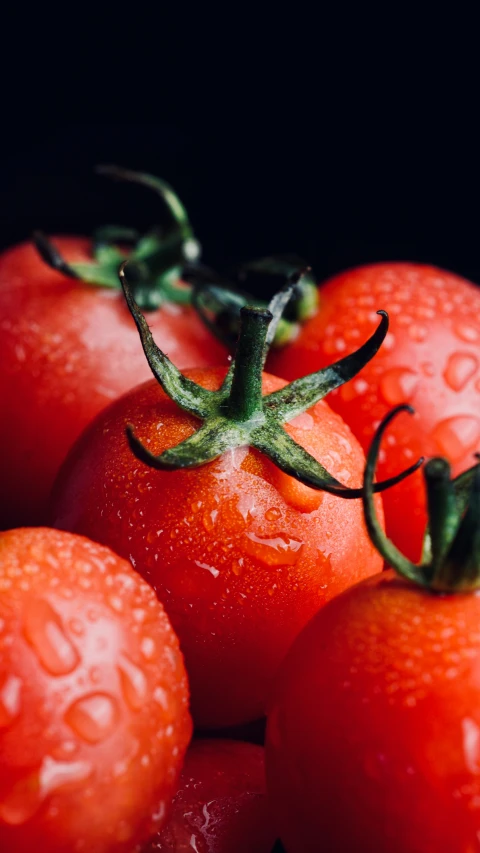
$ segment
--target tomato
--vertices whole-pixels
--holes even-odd
[[[326,601],[362,577],[379,571],[382,563],[366,536],[360,501],[341,501],[336,496],[309,488],[277,468],[258,450],[237,446],[210,463],[191,470],[153,471],[135,458],[125,439],[125,425],[131,422],[139,439],[156,455],[194,433],[199,421],[172,402],[154,380],[128,393],[101,413],[76,444],[62,468],[54,492],[52,518],[55,526],[87,535],[130,559],[138,572],[154,587],[178,634],[189,674],[194,719],[197,726],[225,726],[256,719],[264,713],[271,678],[298,632]],[[349,487],[360,485],[365,457],[346,424],[322,401],[284,427],[289,434]],[[224,369],[185,371],[185,375],[207,389],[218,389],[225,375]],[[281,379],[263,374],[264,394],[286,386]]]
[[[469,466],[472,452],[480,449],[480,349],[480,290],[464,279],[431,266],[402,263],[385,263],[354,269],[334,277],[319,288],[320,309],[316,316],[305,324],[295,342],[288,347],[271,352],[267,367],[277,374],[290,380],[317,369],[354,350],[376,325],[376,309],[388,310],[391,328],[376,357],[365,366],[353,381],[332,392],[328,398],[329,405],[344,418],[364,448],[368,448],[375,426],[393,405],[408,401],[416,410],[415,419],[402,415],[390,430],[388,451],[379,462],[378,474],[382,479],[420,455],[445,457],[451,462],[457,474]],[[412,559],[418,560],[426,517],[425,502],[421,474],[417,473],[384,495],[384,503],[387,531],[395,543]],[[404,522],[407,508],[409,515],[408,526]]]
[[[433,595],[411,585],[389,570],[350,589],[328,604],[314,619],[298,639],[282,669],[271,707],[267,731],[267,769],[269,793],[275,806],[277,826],[288,853],[315,853],[319,850],[391,853],[459,853],[477,849],[480,835],[478,753],[480,738],[480,688],[478,679],[480,602],[478,595]]]
[[[0,528],[44,523],[46,502],[57,471],[70,446],[88,423],[106,404],[151,375],[139,345],[136,331],[120,290],[86,284],[53,270],[43,262],[32,244],[26,243],[8,250],[0,259],[0,395],[3,413],[0,425]],[[148,313],[148,321],[166,349],[180,366],[214,365],[225,361],[224,349],[208,333],[190,305],[179,305],[166,302],[161,308]],[[78,237],[55,238],[55,245],[70,264],[91,261],[91,241]]]
[[[264,757],[264,748],[249,743],[227,740],[198,740],[193,742],[188,750],[181,778],[179,790],[174,799],[170,819],[166,827],[154,837],[142,853],[177,853],[182,850],[191,850],[202,853],[270,853],[275,837],[266,800]]]
[[[391,853],[462,853],[478,849],[480,834],[480,788],[479,763],[480,723],[480,683],[477,672],[480,653],[480,542],[478,523],[480,504],[480,462],[452,482],[448,461],[437,457],[425,464],[424,473],[429,510],[429,522],[421,564],[411,563],[388,539],[376,519],[371,489],[380,436],[398,409],[384,418],[369,452],[364,483],[364,512],[372,541],[393,567],[346,590],[318,613],[296,640],[279,672],[270,704],[267,727],[267,784],[279,831],[288,853],[313,853],[319,850]]]
[[[177,640],[161,605],[148,585],[123,560],[104,547],[80,537],[53,530],[24,528],[0,534],[0,848],[3,853],[26,853],[35,850],[62,853],[85,850],[89,853],[131,853],[134,846],[162,826],[177,784],[191,732],[186,675]]]

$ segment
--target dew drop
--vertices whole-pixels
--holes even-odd
[[[425,326],[415,323],[414,323],[409,326],[408,332],[411,339],[416,342],[422,342],[426,339],[428,332]]]
[[[168,710],[168,699],[166,691],[162,687],[158,686],[154,689],[153,698],[155,702],[161,706],[164,710]]]
[[[466,342],[471,343],[477,342],[479,338],[479,332],[477,328],[471,324],[460,321],[454,324],[453,328],[456,335],[459,339]]]
[[[363,378],[357,378],[353,383],[353,389],[357,395],[361,395],[365,393],[368,389],[368,384]]]
[[[433,377],[435,373],[435,369],[433,363],[429,362],[423,362],[420,366],[422,371],[426,377]]]
[[[467,353],[453,353],[449,358],[443,375],[446,382],[452,390],[459,391],[463,389],[469,380],[474,374],[478,367],[478,360],[474,355]]]
[[[68,624],[70,631],[77,636],[83,636],[85,632],[84,626],[81,620],[77,619],[72,619]]]
[[[141,642],[140,646],[140,650],[145,660],[151,660],[155,657],[156,651],[156,647],[155,643],[153,639],[149,637],[144,637]]]
[[[244,568],[244,562],[243,558],[239,558],[239,560],[234,560],[232,563],[232,569],[233,573],[237,576],[241,576],[243,572]]]
[[[22,683],[21,679],[13,675],[9,675],[3,683],[0,683],[0,728],[5,727],[11,724],[19,714],[21,705],[21,693]]]
[[[220,573],[219,570],[214,567],[213,567],[208,564],[195,560],[195,564],[199,567],[208,571],[214,578],[218,577]]]
[[[73,671],[79,662],[80,658],[75,648],[66,635],[60,618],[48,602],[42,599],[36,599],[29,602],[26,607],[24,617],[24,633],[27,640],[36,653],[42,666],[50,673],[54,675],[65,675]]]
[[[83,782],[89,777],[92,771],[91,763],[85,761],[71,762],[58,762],[49,756],[45,756],[42,763],[39,774],[39,782],[40,794],[43,799],[57,789],[63,786]]]
[[[88,743],[97,743],[108,737],[117,725],[119,718],[119,711],[116,701],[107,694],[96,693],[81,698],[69,707],[65,715],[66,722],[78,736]]]
[[[277,507],[273,507],[268,509],[265,513],[265,518],[270,521],[278,520],[281,516],[281,512]]]
[[[416,374],[413,370],[407,368],[395,367],[387,371],[382,378],[380,382],[380,390],[383,397],[386,402],[391,405],[396,405],[400,403],[409,401],[414,395],[418,382],[418,378]]]
[[[122,688],[127,704],[134,710],[139,710],[145,702],[147,695],[147,681],[145,675],[140,668],[131,661],[126,655],[122,654],[118,666]]]
[[[451,462],[459,461],[463,456],[473,449],[480,437],[480,421],[475,417],[466,415],[452,417],[442,421],[432,430],[432,437],[440,449],[440,453],[448,457]]]
[[[303,412],[298,415],[289,422],[291,426],[305,431],[309,431],[314,428],[315,424],[314,418],[307,412]]]
[[[272,537],[266,537],[251,533],[247,533],[245,545],[246,551],[252,556],[260,560],[267,565],[292,565],[296,563],[300,555],[304,543],[291,537],[284,533],[278,533]]]

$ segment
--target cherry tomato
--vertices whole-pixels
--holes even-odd
[[[256,719],[264,713],[271,678],[298,632],[326,601],[361,578],[380,570],[382,562],[367,538],[360,501],[345,501],[308,487],[284,473],[259,452],[242,446],[199,468],[164,472],[152,470],[136,459],[127,445],[125,425],[132,422],[139,440],[156,455],[194,433],[199,422],[173,403],[154,380],[123,396],[97,417],[69,454],[54,491],[52,516],[55,526],[87,535],[130,559],[138,572],[154,587],[178,634],[189,674],[194,719],[197,726],[225,726]],[[345,423],[322,401],[284,427],[289,434],[349,487],[360,485],[365,460],[360,447]],[[188,370],[184,374],[208,389],[219,389],[225,370]],[[268,393],[285,386],[285,382],[264,373],[263,392]]]
[[[44,523],[46,502],[57,471],[70,446],[90,420],[108,403],[151,375],[138,342],[138,336],[121,291],[83,283],[53,270],[43,262],[32,244],[26,243],[8,250],[0,259],[0,391],[3,413],[0,425],[0,528]],[[179,366],[199,366],[220,364],[225,361],[224,349],[208,333],[191,306],[165,303],[161,308],[148,313],[148,321],[166,350]],[[68,263],[85,262],[91,259],[91,241],[78,237],[58,237],[53,241]]]
[[[402,263],[386,263],[354,269],[336,276],[320,287],[320,310],[302,329],[296,341],[283,349],[271,352],[267,366],[277,374],[290,380],[320,368],[355,350],[377,324],[376,310],[382,308],[389,312],[390,330],[376,357],[365,366],[354,380],[331,393],[328,398],[329,405],[344,418],[364,448],[368,447],[376,425],[393,405],[409,401],[416,410],[415,419],[402,414],[392,428],[387,449],[378,466],[378,477],[383,479],[421,455],[446,457],[452,464],[456,474],[470,466],[471,454],[480,449],[480,290],[469,282],[455,275],[430,266]],[[419,471],[383,496],[387,531],[395,543],[412,559],[418,560],[426,518],[425,501],[421,475]],[[405,524],[406,509],[410,520]]]
[[[281,670],[267,725],[267,777],[278,829],[288,853],[315,853],[319,850],[385,853],[461,853],[477,850],[480,836],[480,786],[479,763],[480,723],[480,685],[478,680],[480,599],[476,594],[437,595],[416,587],[389,570],[350,589],[323,608],[297,640]]]
[[[128,563],[104,547],[80,537],[53,530],[24,528],[0,534],[0,848],[3,853],[29,853],[33,851],[107,853],[129,853],[164,823],[167,810],[177,786],[184,754],[191,734],[186,675],[176,636],[153,592]]]
[[[173,802],[170,819],[166,827],[153,838],[142,853],[178,853],[183,850],[201,853],[270,853],[275,837],[266,797],[264,758],[264,748],[252,744],[226,740],[197,740],[192,743],[187,753],[179,788]]]

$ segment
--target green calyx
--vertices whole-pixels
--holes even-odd
[[[138,184],[154,191],[161,199],[166,209],[170,222],[166,229],[154,229],[143,236],[134,229],[118,226],[108,226],[98,229],[93,236],[93,261],[84,263],[68,263],[42,232],[35,232],[33,240],[43,260],[53,268],[68,276],[95,286],[119,289],[118,273],[120,265],[129,257],[129,273],[137,302],[144,310],[155,310],[164,302],[191,303],[191,288],[177,284],[184,265],[195,262],[200,254],[200,246],[195,238],[186,210],[170,186],[161,179],[112,166],[97,167],[97,173],[118,180]]]
[[[145,354],[154,376],[168,395],[178,406],[203,422],[195,434],[156,457],[137,438],[132,425],[127,426],[127,436],[131,449],[137,458],[150,467],[159,470],[171,470],[197,467],[214,460],[227,451],[240,446],[250,446],[260,451],[283,471],[311,487],[345,498],[359,498],[363,490],[347,487],[340,482],[288,435],[282,426],[311,407],[333,390],[352,378],[377,352],[388,330],[388,316],[382,310],[380,324],[369,340],[357,351],[329,367],[295,381],[273,393],[262,395],[262,372],[266,356],[282,313],[298,282],[297,275],[272,300],[268,309],[261,307],[242,307],[240,313],[240,332],[235,357],[219,390],[209,391],[184,376],[155,344],[146,320],[135,301],[126,273],[129,264],[124,264],[119,272],[127,303],[137,326]],[[374,491],[382,491],[398,482],[419,466],[415,465],[398,476],[374,486]]]
[[[267,307],[267,303],[256,299],[239,287],[246,287],[253,292],[267,288],[278,291],[287,277],[298,276],[298,282],[284,315],[279,319],[272,344],[276,348],[292,342],[298,335],[302,324],[316,314],[318,307],[318,289],[312,272],[302,259],[296,256],[280,255],[265,257],[241,266],[232,274],[232,279],[221,276],[210,268],[199,265],[185,269],[185,279],[193,285],[192,301],[201,319],[213,334],[231,350],[234,350],[240,327],[240,312],[242,307]]]
[[[425,534],[421,562],[416,564],[407,559],[386,536],[378,522],[373,499],[373,480],[382,436],[389,424],[402,410],[414,415],[413,409],[407,405],[401,405],[392,410],[381,423],[374,437],[368,454],[363,487],[363,497],[365,521],[373,543],[385,560],[403,577],[433,591],[445,593],[464,592],[480,588],[480,461],[453,480],[449,463],[444,458],[432,458],[425,464],[423,471],[427,495],[429,521]]]

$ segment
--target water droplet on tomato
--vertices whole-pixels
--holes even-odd
[[[428,333],[427,328],[417,323],[413,323],[408,327],[408,332],[411,339],[416,342],[423,342],[426,338]]]
[[[278,520],[281,516],[281,512],[277,507],[273,507],[268,509],[265,513],[265,518],[270,521]]]
[[[66,635],[60,618],[49,603],[43,599],[30,600],[25,608],[24,621],[24,633],[27,640],[34,650],[42,666],[50,673],[54,675],[65,675],[73,671],[79,662],[80,658],[75,648]]]
[[[72,619],[68,624],[70,631],[77,636],[83,636],[85,632],[84,626],[81,620],[77,619]]]
[[[216,519],[218,515],[218,510],[214,510],[203,514],[203,526],[207,532],[211,532],[215,525]]]
[[[423,373],[428,377],[432,377],[435,373],[435,369],[433,363],[429,362],[425,362],[421,363],[420,367]]]
[[[92,771],[91,763],[85,761],[71,762],[60,762],[55,760],[49,756],[45,756],[43,760],[39,773],[39,782],[40,794],[42,799],[63,786],[75,784],[83,782],[89,777]]]
[[[21,706],[21,694],[22,680],[13,674],[8,676],[3,682],[0,681],[0,728],[5,727],[11,724],[19,714]]]
[[[447,456],[451,462],[459,461],[463,456],[473,449],[480,438],[480,422],[475,416],[460,415],[443,420],[432,430],[432,437],[439,447],[441,454]]]
[[[476,327],[471,324],[461,321],[459,321],[454,324],[453,329],[457,337],[461,340],[466,342],[473,343],[478,341],[480,336],[479,331]]]
[[[302,430],[309,431],[314,428],[315,424],[314,418],[307,412],[303,412],[295,417],[294,419],[289,422],[290,425]]]
[[[141,641],[140,646],[140,650],[145,660],[151,660],[155,657],[156,653],[156,647],[155,643],[153,639],[149,637],[144,637]]]
[[[418,384],[418,378],[416,372],[407,368],[395,367],[387,371],[380,380],[380,391],[385,401],[390,405],[396,405],[411,400]]]
[[[195,560],[195,564],[199,567],[208,571],[214,578],[218,577],[220,573],[219,570],[212,566],[208,564]]]
[[[45,798],[60,787],[84,782],[92,772],[92,768],[89,762],[82,761],[76,762],[58,762],[50,756],[45,756],[39,769],[26,775],[15,782],[5,798],[0,803],[0,820],[11,826],[19,826],[25,823],[33,817],[40,807]]]
[[[252,533],[247,533],[245,545],[246,550],[249,554],[267,565],[292,565],[296,563],[300,555],[304,543],[284,533],[278,533],[273,536],[262,536]]]
[[[116,612],[121,613],[124,608],[124,604],[122,598],[119,596],[108,596],[108,603],[112,609]]]
[[[232,569],[233,573],[237,576],[241,576],[244,570],[244,562],[243,558],[239,558],[239,560],[234,560],[232,563]]]
[[[478,367],[478,360],[474,355],[467,353],[452,353],[449,358],[443,375],[446,382],[452,390],[459,391],[463,389],[468,381],[474,374]]]
[[[359,378],[353,381],[353,387],[354,390],[357,395],[361,395],[365,393],[368,389],[368,384],[363,378]]]
[[[71,705],[66,712],[65,717],[66,722],[78,736],[88,743],[97,743],[103,740],[111,734],[117,724],[119,717],[117,702],[107,694],[96,693],[81,698]]]
[[[140,668],[131,661],[126,655],[122,654],[118,666],[122,688],[127,703],[133,711],[141,708],[145,701],[147,696],[147,681],[145,675]]]

